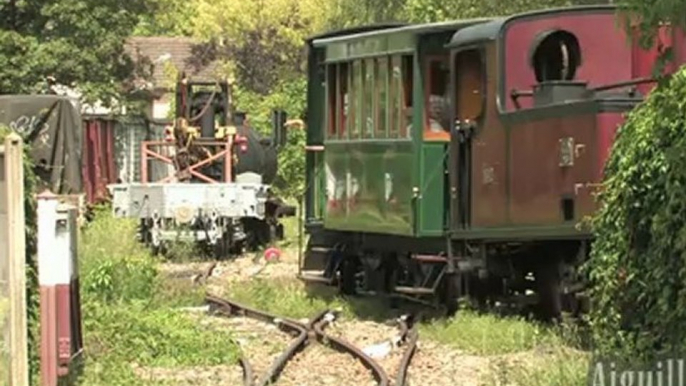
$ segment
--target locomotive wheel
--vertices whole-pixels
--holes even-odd
[[[440,301],[446,308],[446,314],[450,317],[455,315],[459,308],[458,299],[459,301],[461,282],[461,275],[458,273],[454,273],[445,276],[443,280],[442,287],[440,294]]]

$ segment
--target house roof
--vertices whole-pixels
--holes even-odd
[[[192,80],[206,82],[215,80],[215,71],[218,67],[219,62],[215,60],[209,61],[202,57],[208,57],[208,49],[201,41],[186,37],[132,37],[126,43],[125,47],[126,51],[136,63],[145,60],[152,65],[152,89],[166,89],[169,81],[165,75],[165,62],[171,62],[179,72],[184,72]]]

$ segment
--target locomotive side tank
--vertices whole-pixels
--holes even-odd
[[[625,113],[633,108],[654,85],[650,75],[658,52],[644,51],[630,42],[613,6],[583,6],[533,12],[502,18],[469,20],[423,25],[385,27],[375,31],[353,32],[314,38],[310,43],[308,110],[308,181],[306,220],[310,241],[301,266],[301,279],[338,285],[344,293],[379,293],[444,304],[453,312],[459,297],[470,297],[483,306],[499,305],[536,306],[543,318],[558,317],[563,311],[582,312],[583,279],[576,270],[588,253],[591,234],[581,221],[597,209],[593,194],[599,186],[615,132]],[[663,46],[685,41],[679,33],[662,34]],[[683,47],[676,47],[678,61],[684,62]]]

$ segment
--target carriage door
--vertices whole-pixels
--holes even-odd
[[[449,167],[450,181],[451,215],[452,229],[462,229],[468,226],[470,219],[471,197],[471,150],[472,138],[477,131],[481,118],[484,102],[484,87],[485,79],[483,71],[482,50],[476,48],[460,49],[455,52],[451,58],[452,74],[453,106],[454,118],[451,126],[450,163]]]

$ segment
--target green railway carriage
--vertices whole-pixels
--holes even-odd
[[[617,23],[614,6],[583,6],[541,11],[505,17],[415,25],[392,24],[361,27],[317,36],[308,41],[307,150],[306,230],[310,237],[299,272],[300,279],[338,285],[343,293],[380,293],[443,304],[454,311],[457,297],[474,297],[482,304],[538,304],[544,316],[558,317],[563,310],[578,311],[583,281],[577,269],[588,253],[591,234],[578,223],[597,209],[592,193],[601,181],[604,163],[610,151],[615,130],[627,112],[654,86],[646,82],[658,52],[642,50]],[[676,46],[677,61],[686,62],[686,47]],[[683,45],[686,39],[674,32],[674,45]]]
[[[310,83],[308,131],[308,179],[314,188],[308,191],[307,216],[310,222],[320,221],[326,229],[406,236],[443,236],[448,221],[445,162],[450,138],[446,128],[449,124],[439,111],[448,108],[445,98],[449,81],[448,56],[444,46],[458,29],[478,23],[481,19],[414,26],[382,26],[375,30],[349,35],[320,37],[311,42],[314,62],[310,62]]]

